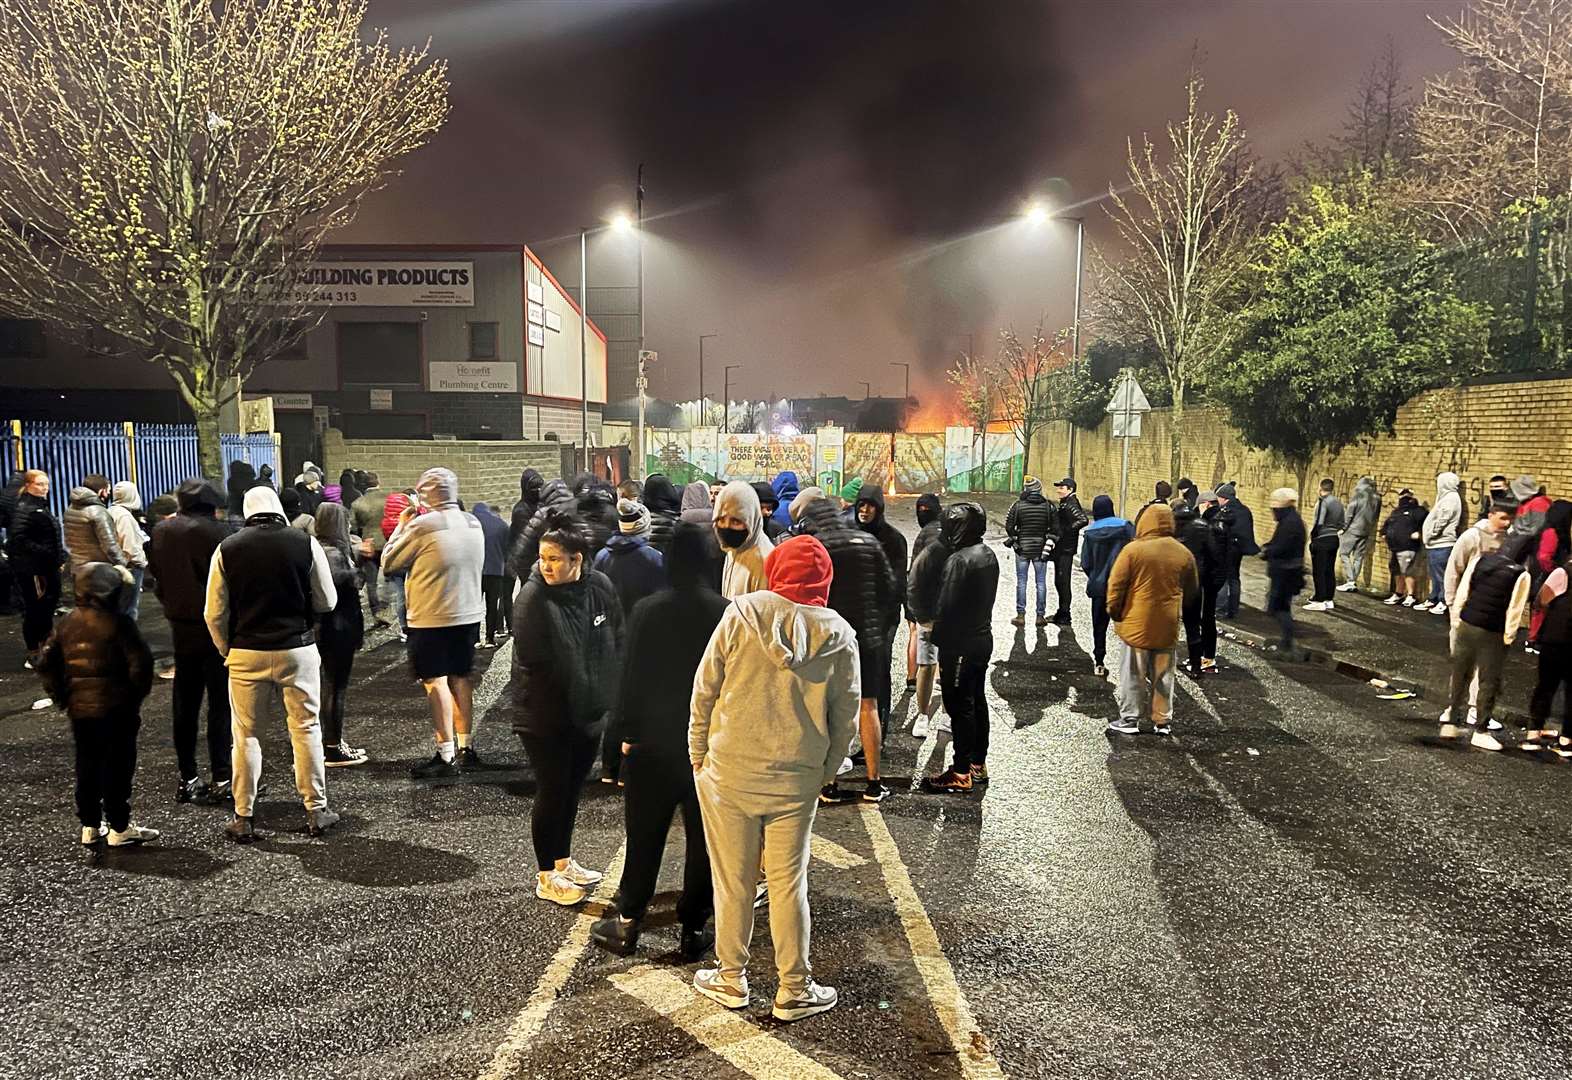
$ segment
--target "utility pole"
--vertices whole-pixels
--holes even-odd
[[[908,414],[910,398],[910,363],[896,362],[890,362],[890,366],[898,366],[904,368],[905,379],[901,415],[902,419],[901,424],[903,432],[906,428],[908,421]]]
[[[645,370],[645,287],[643,253],[642,209],[645,191],[642,178],[644,165],[640,163],[638,167],[636,186],[637,267],[638,289],[638,368],[637,381],[638,403],[638,424],[636,460],[632,464],[632,477],[642,479],[645,471],[646,453],[645,447],[647,387],[648,383]]]
[[[699,335],[699,426],[707,426],[707,404],[704,394],[704,344],[706,340],[720,335],[714,333]]]
[[[723,373],[723,432],[729,433],[730,427],[730,414],[729,410],[730,402],[729,392],[730,382],[730,371],[741,368],[741,364],[725,365]]]
[[[1080,332],[1082,297],[1084,238],[1084,217],[1073,217],[1077,229],[1076,244],[1076,272],[1074,294],[1074,311],[1072,329],[1072,374],[1079,370],[1081,354]],[[1073,419],[1068,422],[1069,440],[1067,466],[1067,475],[1074,479],[1075,468],[1077,432]]]
[[[581,272],[579,296],[579,306],[581,315],[580,342],[581,364],[581,439],[583,450],[583,469],[590,472],[590,454],[588,432],[587,363],[587,229],[581,226],[580,235],[580,266]]]

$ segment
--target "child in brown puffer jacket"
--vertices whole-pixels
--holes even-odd
[[[122,568],[95,561],[78,568],[74,580],[77,607],[60,621],[41,653],[38,669],[53,700],[69,714],[75,743],[76,798],[83,845],[94,845],[107,834],[110,847],[140,844],[157,838],[159,834],[132,821],[130,801],[142,702],[151,690],[153,671],[152,654],[135,623],[122,611],[123,591],[130,586],[130,575]]]

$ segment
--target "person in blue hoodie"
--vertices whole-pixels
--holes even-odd
[[[1114,562],[1125,545],[1134,538],[1134,527],[1127,521],[1115,515],[1111,496],[1104,494],[1095,496],[1092,506],[1092,521],[1081,533],[1081,566],[1087,577],[1086,595],[1090,598],[1094,641],[1093,655],[1095,675],[1106,678],[1106,637],[1110,619],[1106,606],[1108,578]]]
[[[790,515],[791,502],[800,494],[799,478],[794,471],[785,470],[777,474],[771,485],[777,498],[777,508],[773,516],[774,520],[785,529],[789,530],[793,524]]]
[[[505,637],[510,631],[512,592],[512,578],[507,572],[506,559],[510,533],[509,523],[504,520],[484,502],[475,504],[475,517],[481,527],[484,539],[484,556],[482,568],[482,582],[486,616],[486,638],[481,648],[495,648],[499,632]]]

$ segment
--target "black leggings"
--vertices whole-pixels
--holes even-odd
[[[71,725],[75,743],[76,785],[75,798],[79,820],[83,827],[96,829],[103,820],[114,830],[124,831],[131,821],[130,799],[136,763],[136,743],[141,719],[136,709],[129,709],[103,717],[72,719]]]
[[[324,748],[338,745],[343,739],[344,707],[355,657],[355,649],[338,646],[329,646],[319,643],[319,652],[321,656],[322,702],[320,714],[322,743]]]
[[[538,865],[543,872],[554,869],[557,861],[570,857],[572,839],[582,788],[600,744],[600,733],[572,730],[548,736],[519,734],[536,779],[536,788],[531,817],[532,838]]]
[[[30,575],[20,578],[17,587],[23,598],[23,636],[26,649],[29,654],[37,652],[48,638],[53,628],[54,613],[60,599],[62,583],[59,570],[40,575]]]
[[[1104,667],[1106,659],[1106,640],[1110,619],[1104,601],[1094,598],[1091,602],[1091,611],[1093,635],[1093,654],[1094,664]]]

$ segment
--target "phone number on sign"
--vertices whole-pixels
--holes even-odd
[[[296,302],[315,303],[353,303],[358,301],[358,292],[350,290],[325,290],[307,291],[296,294]]]

